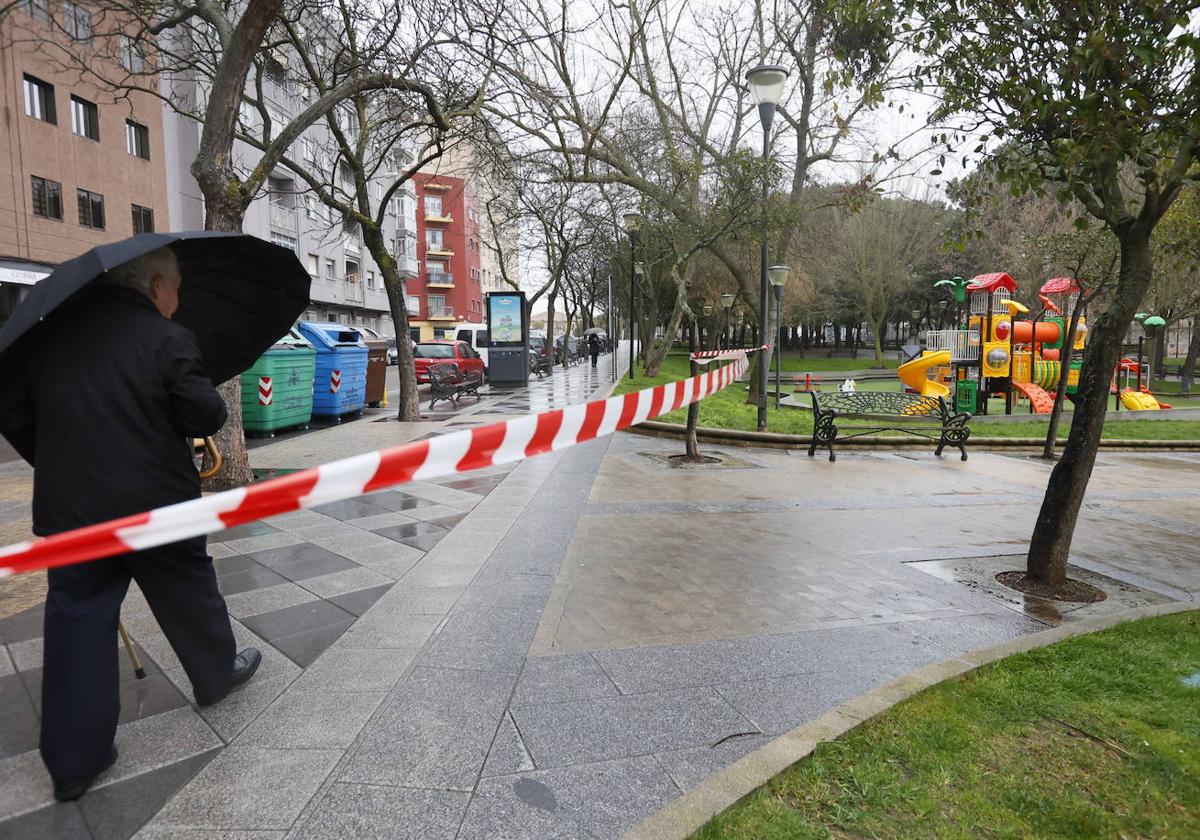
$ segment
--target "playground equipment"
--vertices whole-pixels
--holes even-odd
[[[1063,366],[1065,340],[1070,330],[1070,314],[1082,289],[1075,278],[1060,277],[1048,281],[1040,290],[1041,310],[1029,318],[1030,309],[1014,298],[1018,286],[1008,273],[998,272],[975,276],[970,282],[958,278],[936,282],[935,286],[950,285],[956,305],[956,325],[953,329],[927,331],[924,354],[897,370],[903,384],[923,395],[950,397],[952,384],[956,411],[987,414],[988,397],[998,395],[1005,397],[1005,412],[1011,414],[1015,395],[1028,399],[1033,413],[1050,413]],[[1085,314],[1081,312],[1076,323],[1072,350],[1083,351],[1088,333]],[[1067,395],[1077,392],[1081,364],[1078,351],[1067,374]],[[938,381],[925,379],[924,372],[934,367],[940,370]]]

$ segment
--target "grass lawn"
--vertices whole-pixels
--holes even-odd
[[[707,398],[700,403],[699,426],[751,431],[757,428],[756,407],[745,404],[746,394],[743,381]],[[1105,439],[1200,440],[1200,421],[1122,421],[1106,422],[1103,435]],[[686,355],[670,355],[664,364],[660,376],[655,378],[640,376],[631,381],[627,376],[618,385],[618,394],[672,381],[690,375]],[[769,403],[768,428],[773,432],[807,435],[812,431],[811,414],[807,411],[785,408],[775,411],[772,399]],[[1031,421],[1027,423],[978,423],[972,425],[972,434],[977,437],[1044,437],[1046,422]],[[665,422],[686,423],[686,408],[658,418]],[[1069,414],[1065,414],[1061,425],[1060,439],[1065,439],[1071,419]],[[863,383],[864,389],[888,387],[880,383]],[[848,429],[856,424],[852,421],[839,422],[839,428]],[[994,403],[993,410],[1002,412],[1002,400]],[[784,380],[785,393],[790,391],[790,381]],[[887,390],[899,389],[896,385]]]
[[[923,692],[841,739],[825,744],[693,835],[696,840],[780,840],[797,838],[1158,837],[1200,837],[1200,688],[1185,685],[1180,678],[1200,672],[1200,611],[1138,621],[1015,656]]]

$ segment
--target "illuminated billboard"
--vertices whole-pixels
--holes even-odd
[[[527,332],[525,321],[525,295],[521,292],[495,292],[487,294],[486,304],[489,339],[489,347],[524,347]]]

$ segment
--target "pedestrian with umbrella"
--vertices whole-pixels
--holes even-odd
[[[601,349],[601,342],[598,336],[594,331],[587,336],[587,344],[590,355],[592,367],[597,367],[599,354]]]
[[[60,266],[32,290],[0,332],[0,360],[6,373],[0,385],[0,431],[34,470],[33,531],[45,536],[199,497],[201,487],[192,457],[191,439],[214,434],[226,421],[226,407],[213,385],[238,374],[290,327],[308,301],[308,276],[291,251],[241,234],[145,234],[94,249]],[[117,758],[114,738],[119,714],[117,629],[121,605],[131,580],[136,581],[189,678],[198,705],[214,704],[252,677],[262,658],[254,647],[239,653],[203,536],[152,549],[49,570],[45,617],[40,750],[60,802],[79,798]]]

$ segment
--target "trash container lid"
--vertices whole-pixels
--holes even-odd
[[[331,348],[342,346],[354,346],[366,348],[361,334],[352,327],[336,323],[300,321],[296,324],[299,332],[313,344]]]
[[[301,334],[295,326],[283,336],[277,340],[274,346],[276,348],[288,347],[289,348],[311,348],[312,344]]]

